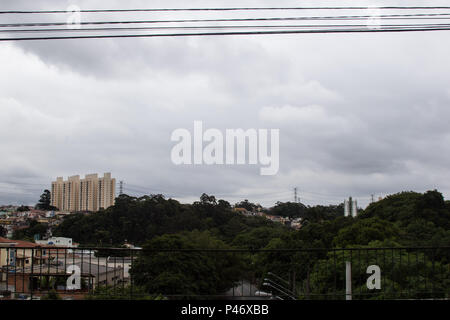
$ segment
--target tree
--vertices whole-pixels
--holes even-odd
[[[13,239],[24,240],[29,241],[33,241],[35,235],[39,235],[40,240],[41,239],[46,235],[48,228],[48,224],[40,223],[39,223],[35,220],[28,219],[27,222],[29,225],[29,227],[24,229],[18,229],[14,231],[13,235]]]
[[[85,214],[77,213],[65,216],[63,222],[51,230],[54,236],[72,237],[75,241],[84,245],[96,245],[103,244],[122,245],[126,239],[129,243],[141,246],[149,240],[162,235],[197,230],[201,231],[208,230],[216,237],[230,244],[236,236],[243,231],[264,226],[275,228],[280,227],[263,217],[247,217],[243,215],[239,215],[232,211],[229,202],[222,200],[218,200],[211,196],[204,196],[202,201],[197,201],[192,204],[184,204],[172,199],[166,199],[159,195],[151,195],[138,198],[120,194],[116,199],[115,205],[94,214]]]
[[[23,206],[21,206],[17,208],[17,212],[25,212],[30,211],[30,208],[27,206],[21,205]]]
[[[340,229],[333,241],[334,247],[343,248],[352,245],[366,245],[371,242],[377,240],[381,241],[390,239],[394,239],[402,235],[402,232],[396,226],[396,225],[384,220],[375,217],[367,219],[360,219],[348,226]]]
[[[142,253],[134,263],[130,271],[132,275],[136,285],[144,287],[147,293],[152,295],[163,294],[167,296],[180,296],[216,295],[222,294],[234,286],[237,281],[241,280],[242,264],[238,254],[230,252],[196,251],[194,249],[230,249],[230,247],[207,232],[192,231],[194,232],[160,236],[150,241],[143,248]]]
[[[200,202],[203,204],[205,204],[216,205],[217,203],[215,196],[212,195],[210,196],[205,193],[203,193],[200,198]]]
[[[133,287],[129,286],[124,287],[120,286],[107,286],[101,285],[96,287],[94,291],[89,293],[85,298],[87,300],[130,300],[128,299],[137,300],[164,300],[164,298],[160,295],[155,296],[149,295],[140,287],[134,286]]]
[[[36,206],[36,209],[41,210],[53,210],[58,209],[52,206],[51,205],[51,195],[50,191],[46,189],[42,194],[38,203]]]
[[[231,208],[231,206],[229,202],[221,199],[218,202],[218,206],[223,209],[227,209],[230,210]]]
[[[448,289],[450,282],[450,272],[449,265],[435,259],[435,257],[430,258],[422,251],[391,250],[387,259],[385,251],[380,251],[363,250],[359,251],[358,256],[353,256],[352,265],[352,283],[354,299],[393,299],[404,298],[413,299],[448,298],[449,293]],[[336,272],[336,270],[345,270],[346,261],[351,261],[351,256],[348,251],[339,250],[337,251],[329,251],[326,257],[316,262],[311,277],[311,288],[317,299],[323,299],[329,297],[345,297],[345,272]],[[368,290],[366,283],[367,275],[366,270],[369,265],[378,265],[382,271],[382,290]],[[357,246],[361,248],[394,247],[399,246],[391,241],[372,241],[366,246]]]
[[[277,238],[281,238],[283,234],[289,232],[281,225],[275,224],[275,227],[271,226],[272,227],[266,226],[258,227],[247,230],[237,235],[234,239],[232,243],[235,247],[246,249],[262,249],[268,245],[271,240]]]
[[[277,202],[275,206],[270,209],[269,213],[273,215],[279,216],[283,216],[291,218],[296,218],[300,217],[305,218],[306,216],[306,206],[300,203],[288,202]]]
[[[254,212],[255,211],[262,206],[258,205],[260,204],[255,204],[251,202],[248,201],[248,199],[244,199],[246,200],[239,202],[235,204],[235,208],[243,208],[247,210],[248,211]]]
[[[0,237],[6,237],[8,231],[7,230],[7,229],[0,225]]]
[[[40,299],[45,300],[60,300],[62,299],[60,295],[54,290],[50,290],[50,291]]]

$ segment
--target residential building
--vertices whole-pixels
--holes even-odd
[[[105,209],[113,205],[115,200],[115,189],[116,179],[111,177],[111,173],[105,173],[104,176],[99,178],[97,174],[87,174],[83,180],[78,175],[70,177],[65,182],[62,177],[58,177],[55,181],[52,182],[51,195],[51,202],[53,206],[64,212],[89,211],[97,211],[102,208]]]
[[[69,292],[81,294],[87,294],[89,289],[94,289],[98,286],[115,286],[124,283],[124,270],[123,266],[117,266],[103,265],[91,263],[84,261],[68,259],[66,261],[61,258],[57,260],[53,260],[50,264],[34,265],[18,269],[11,272],[3,276],[7,288],[13,293],[18,292],[27,294],[33,291],[35,295],[41,295],[47,292],[48,288],[42,283],[51,283],[53,281],[61,284],[56,286],[57,293],[65,293]],[[67,286],[67,279],[72,274],[66,271],[75,266],[80,270],[81,284],[81,289],[71,288]]]
[[[16,268],[21,268],[29,266],[33,264],[39,265],[43,263],[44,260],[48,258],[46,254],[46,247],[35,243],[26,241],[18,240],[11,240],[6,238],[0,237],[0,268],[6,266],[12,266]]]
[[[93,289],[100,285],[116,285],[128,281],[132,258],[128,257],[113,257],[103,258],[86,255],[84,251],[73,248],[58,248],[50,244],[35,243],[19,240],[11,240],[0,237],[0,289],[8,290],[12,292],[29,293],[33,290],[37,295],[48,290],[45,286],[53,281],[59,284],[56,289],[60,292],[71,291],[66,285],[66,280],[72,274],[67,271],[75,265],[80,271],[83,287],[74,291],[86,292],[89,288]],[[62,242],[73,245],[72,239],[56,237],[52,239],[58,244]]]

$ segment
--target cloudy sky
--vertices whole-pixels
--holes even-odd
[[[322,34],[162,38],[102,39],[45,41],[0,42],[0,204],[33,204],[56,177],[79,174],[111,172],[117,180],[123,180],[125,192],[130,194],[159,193],[184,201],[196,200],[203,192],[234,202],[245,198],[270,207],[275,201],[293,201],[293,188],[298,187],[301,201],[307,204],[338,204],[351,194],[362,207],[368,204],[371,193],[377,197],[406,190],[423,191],[438,188],[447,199],[450,194],[450,179],[448,167],[450,162],[450,31],[404,33]],[[170,140],[172,131],[181,127],[192,131],[194,120],[202,120],[205,128],[231,129],[270,128],[280,129],[280,169],[276,176],[260,176],[259,165],[175,166],[169,157],[175,143]],[[64,9],[71,4],[79,5],[81,9],[186,7],[186,1],[85,1],[7,1],[0,2],[0,9]],[[317,5],[318,1],[189,1],[189,7]],[[0,16],[0,22],[38,21],[40,17]],[[402,5],[403,1],[358,1],[359,5]],[[179,18],[181,14],[146,13],[153,18]],[[122,15],[118,18],[137,19],[145,15]],[[227,17],[231,14],[213,13],[209,17]],[[335,5],[336,1],[320,1],[320,5]],[[81,20],[95,20],[95,16],[85,14]],[[445,1],[433,1],[433,5],[446,5]],[[198,17],[206,13],[196,13],[188,17]],[[252,13],[239,13],[247,18]]]

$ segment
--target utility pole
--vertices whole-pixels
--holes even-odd
[[[375,202],[374,201],[374,194],[372,194],[371,197],[371,203]]]
[[[351,261],[346,261],[346,277],[345,275],[346,281],[346,300],[352,300],[352,270]]]
[[[294,190],[294,202],[297,203],[298,202],[297,199],[297,187],[295,187]]]

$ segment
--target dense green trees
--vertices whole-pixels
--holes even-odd
[[[435,190],[424,193],[404,192],[393,195],[372,204],[360,213],[358,217],[339,217],[329,220],[316,220],[306,225],[289,237],[283,236],[270,242],[265,248],[324,248],[324,250],[311,251],[258,253],[256,258],[265,269],[292,279],[294,273],[296,287],[302,297],[317,298],[343,297],[345,286],[345,261],[352,261],[354,298],[409,298],[450,297],[449,283],[450,275],[450,254],[448,249],[417,249],[399,249],[405,247],[417,247],[450,246],[450,204],[444,200],[441,194]],[[366,267],[372,264],[379,265],[383,273],[383,290],[368,291],[365,282],[367,278]],[[364,250],[352,251],[351,248],[393,248],[395,249]],[[348,248],[345,250],[337,250],[333,248]],[[259,270],[262,276],[267,273]]]
[[[327,256],[317,260],[311,270],[309,281],[305,277],[297,279],[300,290],[308,283],[310,291],[315,293],[315,298],[342,298],[345,294],[345,261],[352,261],[352,277],[353,299],[402,299],[449,298],[450,275],[448,262],[430,257],[425,250],[399,249],[361,250],[352,252],[343,250],[329,251]],[[369,265],[376,265],[380,267],[381,273],[380,290],[369,290],[366,285],[368,276],[366,270]],[[391,241],[375,241],[357,248],[394,247],[399,245]]]
[[[211,235],[208,231],[201,232],[194,231],[185,233],[159,236],[146,243],[141,254],[130,271],[134,278],[136,285],[144,287],[147,292],[154,294],[163,293],[169,296],[177,296],[218,295],[222,294],[234,286],[236,282],[240,280],[245,267],[239,253],[218,251],[195,251],[195,249],[212,249],[217,250],[232,248]]]
[[[271,208],[268,213],[272,215],[289,217],[290,218],[302,218],[310,222],[320,222],[326,220],[331,220],[343,215],[343,204],[337,205],[321,206],[323,205],[311,206],[306,206],[302,203],[288,202],[277,202],[275,206]]]
[[[43,223],[39,223],[35,220],[29,219],[27,221],[29,225],[29,227],[24,229],[18,229],[14,231],[13,235],[13,239],[24,240],[29,241],[33,241],[35,236],[37,236],[41,239],[46,235],[48,227],[48,225]]]
[[[131,299],[136,300],[166,300],[162,295],[151,295],[146,292],[144,288],[139,286],[135,286],[131,287],[130,285],[124,286],[103,286],[105,285],[97,287],[84,298],[87,300],[127,300]]]
[[[395,225],[385,220],[382,220],[377,217],[366,219],[359,219],[350,225],[340,229],[333,240],[333,247],[340,248],[344,248],[351,245],[366,245],[371,242],[377,240],[381,240],[379,241],[394,239],[402,235],[400,229]]]
[[[0,225],[0,237],[6,237],[8,231],[7,230],[7,229]]]
[[[306,212],[307,207],[304,205],[300,203],[290,202],[277,202],[275,206],[274,207],[270,209],[269,213],[273,215],[284,216],[291,218],[306,218]]]
[[[413,192],[404,192],[389,196],[381,201],[372,204],[360,215],[360,219],[366,219],[374,217],[387,221],[400,230],[400,234],[396,236],[397,241],[406,246],[427,246],[450,245],[450,204],[444,201],[442,194],[435,190],[422,194]]]
[[[17,208],[17,212],[25,212],[30,211],[30,208],[27,206],[21,205],[23,206],[21,206]]]
[[[138,198],[122,195],[117,198],[115,206],[93,214],[76,214],[66,217],[63,223],[54,231],[55,235],[67,236],[86,245],[120,245],[125,241],[144,246],[143,252],[132,268],[137,284],[151,295],[162,293],[174,295],[220,294],[232,287],[236,281],[244,279],[260,284],[269,271],[290,280],[292,286],[304,293],[304,297],[314,293],[323,298],[335,294],[343,294],[345,262],[352,248],[439,246],[450,246],[450,205],[437,190],[424,193],[404,192],[389,196],[382,200],[371,204],[356,217],[344,217],[342,205],[309,207],[296,203],[278,203],[269,210],[270,214],[302,218],[303,226],[298,232],[262,217],[249,217],[233,212],[229,203],[206,194],[192,204],[182,204],[172,199],[166,199],[161,195],[154,195]],[[437,281],[436,290],[440,297],[448,296],[448,283],[435,278],[434,270],[442,270],[439,276],[449,279],[450,256],[448,249],[413,251],[397,250],[397,255],[372,256],[362,251],[364,260],[355,260],[355,285],[360,295],[364,296],[366,274],[365,269],[368,263],[377,263],[390,274],[384,274],[383,283],[385,290],[370,296],[374,298],[397,294],[409,291],[411,297],[428,297],[426,282]],[[224,249],[235,248],[250,250],[242,254],[227,252],[221,256],[198,251],[186,252],[195,249]],[[180,252],[157,252],[162,249],[185,250]],[[238,205],[253,208],[249,202],[244,202]],[[386,253],[384,249],[367,252]],[[415,259],[416,263],[407,263],[408,259]],[[349,251],[337,250],[333,248],[345,248]],[[310,247],[316,250],[303,250]]]
[[[244,249],[260,249],[266,247],[272,239],[277,239],[283,236],[286,232],[285,228],[279,227],[277,228],[273,226],[262,226],[250,230],[246,230],[238,234],[232,241],[232,245]]]
[[[271,213],[295,217],[301,215],[308,222],[297,232],[261,217],[247,217],[232,211],[229,203],[223,200],[218,200],[213,196],[203,194],[199,201],[189,204],[182,204],[172,199],[166,199],[161,195],[146,196],[138,198],[122,195],[117,198],[115,206],[93,214],[70,214],[54,231],[55,235],[71,237],[76,241],[85,244],[119,245],[126,241],[140,245],[158,236],[192,230],[209,231],[217,238],[236,247],[251,249],[265,248],[272,239],[281,239],[285,233],[292,233],[295,238],[302,241],[304,247],[345,247],[351,245],[367,245],[370,241],[391,239],[405,246],[450,244],[450,204],[444,201],[442,195],[435,190],[422,194],[411,192],[405,192],[390,196],[380,201],[371,204],[355,218],[342,216],[342,206],[321,206],[309,207],[296,203],[279,203],[270,210]],[[27,234],[31,235],[37,230],[28,230]]]
[[[237,208],[243,208],[247,210],[252,212],[257,211],[257,209],[261,208],[262,207],[258,204],[253,203],[248,201],[248,199],[244,199],[246,200],[236,203],[235,206]]]
[[[219,239],[231,243],[238,234],[260,227],[279,229],[284,227],[260,217],[246,217],[232,211],[229,203],[222,200],[217,201],[214,196],[204,194],[199,201],[189,204],[182,204],[172,199],[166,199],[161,195],[154,195],[137,198],[124,195],[119,196],[116,200],[116,204],[106,210],[87,215],[81,213],[69,215],[54,231],[54,235],[69,237],[80,243],[87,245],[121,245],[126,241],[139,245],[158,236],[186,231],[201,230],[208,230]]]

